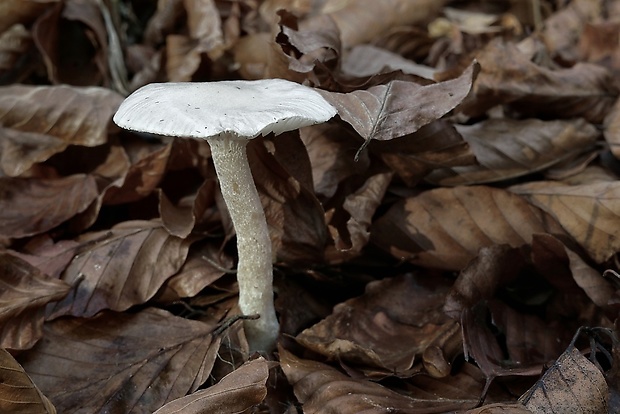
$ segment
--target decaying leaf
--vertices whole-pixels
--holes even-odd
[[[93,319],[63,318],[45,325],[44,340],[31,350],[19,356],[19,361],[33,381],[61,412],[122,412],[151,413],[166,403],[193,391],[207,379],[219,347],[219,338],[211,335],[216,324],[188,320],[174,316],[164,311],[152,309],[132,314],[124,313],[103,312]]]
[[[0,410],[5,413],[24,414],[56,414],[56,410],[47,398],[41,392],[26,373],[19,363],[13,358],[9,352],[4,349],[0,349]]]
[[[266,360],[261,357],[254,360],[247,362],[223,378],[219,383],[208,388],[170,402],[155,412],[155,414],[228,414],[232,412],[243,412],[262,402],[267,394],[268,365]]]

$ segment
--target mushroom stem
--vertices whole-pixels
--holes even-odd
[[[233,135],[222,134],[218,137],[209,138],[213,161],[220,183],[221,191],[236,232],[238,256],[237,275],[239,290],[239,304],[241,312],[245,315],[260,314],[260,319],[244,321],[246,335],[251,351],[271,351],[275,346],[279,328],[273,303],[273,279],[271,242],[265,215],[249,166],[246,150],[247,140],[238,138]]]

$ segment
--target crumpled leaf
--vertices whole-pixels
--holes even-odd
[[[221,339],[212,335],[215,324],[189,320],[173,316],[167,312],[156,309],[149,309],[134,313],[122,313],[104,312],[92,319],[64,318],[45,324],[44,340],[32,349],[20,355],[19,360],[31,379],[53,403],[60,412],[118,412],[151,413],[166,403],[193,391],[207,379],[213,365]]]
[[[192,239],[181,239],[170,235],[159,222],[131,221],[118,224],[109,230],[83,234],[76,240],[81,246],[77,254],[62,275],[62,280],[73,286],[76,292],[48,309],[48,317],[52,318],[64,315],[83,316],[91,316],[105,309],[123,311],[134,305],[144,303],[154,295],[165,281],[177,272],[185,260]]]
[[[396,257],[422,266],[456,270],[462,269],[477,255],[480,248],[496,244],[506,244],[516,247],[529,244],[534,233],[564,234],[563,230],[555,220],[541,210],[506,190],[482,186],[441,188],[423,192],[416,196],[403,199],[394,204],[384,215],[375,221],[371,227],[371,241]]]
[[[19,363],[14,359],[8,351],[0,348],[0,409],[2,412],[15,414],[56,414],[56,410],[47,398],[41,392],[26,373]]]
[[[262,402],[267,394],[266,384],[269,372],[267,362],[262,356],[254,360],[245,363],[223,378],[216,384],[208,388],[170,402],[155,412],[155,414],[219,414],[240,413],[245,411]]]
[[[0,168],[3,176],[17,177],[30,169],[34,164],[45,161],[55,154],[60,152],[67,148],[68,144],[59,138],[44,134],[25,132],[0,127]]]
[[[459,166],[433,171],[426,179],[431,182],[441,185],[467,185],[494,182],[514,178],[539,171],[572,158],[592,147],[599,135],[595,127],[581,119],[545,121],[535,119],[521,120],[499,119],[492,119],[469,126],[456,125],[456,129],[468,143],[479,164],[470,166]]]
[[[407,275],[402,277],[390,278],[368,284],[364,295],[336,305],[332,314],[315,325],[301,332],[295,339],[302,345],[333,360],[342,361],[349,365],[353,364],[356,368],[369,371],[372,367],[385,375],[408,376],[408,372],[427,349],[434,345],[441,347],[443,338],[454,329],[458,330],[457,324],[449,320],[442,310],[444,300],[449,288],[447,281],[440,279],[427,280],[423,277]],[[449,366],[450,362],[442,356],[445,362],[441,365]],[[416,371],[422,371],[420,366]]]
[[[55,179],[18,178],[0,177],[0,235],[18,238],[42,233],[51,229],[70,219],[79,213],[84,212],[98,196],[98,188],[93,175],[77,174],[66,177]]]
[[[0,309],[0,347],[15,350],[29,349],[41,338],[45,307],[48,303],[60,300],[72,289],[67,283],[49,277],[22,259],[7,253],[0,253]]]
[[[584,413],[606,413],[609,395],[608,388],[603,375],[599,369],[583,355],[571,344],[566,350],[544,374],[536,384],[520,397],[519,401],[527,408],[534,413],[559,413],[563,412]]]
[[[349,414],[365,413],[372,414],[395,412],[406,414],[441,413],[459,409],[470,408],[477,404],[477,396],[458,394],[450,397],[427,393],[423,390],[417,395],[408,396],[400,394],[377,383],[364,380],[350,378],[334,368],[320,362],[301,359],[281,348],[279,353],[282,368],[289,382],[293,386],[296,397],[301,402],[304,414],[326,414],[330,413]]]
[[[511,187],[510,191],[523,196],[555,218],[572,237],[582,246],[595,261],[602,263],[620,250],[620,228],[616,225],[620,214],[620,183],[616,181],[591,181],[583,184],[571,185],[563,182],[545,181],[540,181],[521,184]]]
[[[358,90],[345,94],[318,90],[338,111],[339,117],[348,123],[367,141],[372,139],[381,140],[387,140],[413,133],[422,127],[440,118],[460,104],[469,93],[478,70],[478,65],[474,63],[467,68],[458,78],[438,83],[422,86],[412,82],[394,80],[385,85],[373,86],[366,90]]]

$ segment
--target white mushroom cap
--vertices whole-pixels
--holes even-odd
[[[130,130],[177,137],[208,138],[226,135],[249,139],[272,132],[277,134],[326,121],[336,115],[336,109],[327,102],[320,94],[311,88],[290,81],[279,79],[268,79],[251,81],[227,81],[196,83],[157,83],[144,86],[133,93],[121,104],[113,119],[118,126]]]

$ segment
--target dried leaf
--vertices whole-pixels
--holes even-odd
[[[445,1],[424,0],[413,3],[405,0],[391,0],[378,2],[371,0],[340,1],[330,0],[323,5],[322,13],[327,13],[336,23],[340,32],[344,49],[363,43],[368,43],[391,28],[398,26],[405,26],[417,24],[427,20],[438,13]]]
[[[545,373],[542,377],[533,387],[520,397],[519,401],[527,408],[534,413],[558,413],[562,412],[585,413],[606,413],[609,395],[608,388],[603,375],[597,367],[580,353],[578,349],[571,345],[566,350]]]
[[[505,104],[525,117],[552,118],[567,118],[582,117],[592,123],[601,123],[620,93],[618,86],[614,83],[612,73],[600,66],[587,63],[579,63],[570,68],[553,70],[535,64],[513,44],[498,40],[489,43],[477,56],[481,66],[481,70],[474,86],[474,95],[460,108],[467,114],[471,116],[481,115],[495,105]]]
[[[84,234],[76,240],[81,246],[77,254],[62,275],[62,280],[75,287],[75,294],[67,297],[48,310],[48,318],[64,315],[83,316],[92,316],[104,309],[123,311],[134,305],[146,302],[157,292],[164,282],[178,271],[185,260],[189,247],[193,240],[185,240],[172,236],[158,222],[136,221],[128,221],[117,225],[108,231],[102,231]]]
[[[223,378],[219,383],[208,388],[170,402],[155,412],[155,414],[219,414],[240,413],[245,411],[262,402],[267,394],[268,363],[264,358],[260,357],[254,360],[247,362]]]
[[[45,325],[44,340],[31,350],[20,355],[19,360],[28,374],[42,391],[48,396],[60,412],[118,412],[151,413],[166,403],[194,390],[207,379],[215,360],[220,340],[210,335],[216,325],[176,317],[162,310],[148,309],[133,314],[104,312],[92,319],[63,318]]]
[[[13,177],[17,177],[28,171],[35,164],[45,161],[55,154],[63,151],[69,145],[61,139],[50,135],[26,132],[0,127],[0,165],[3,175]]]
[[[0,178],[0,235],[18,238],[42,233],[55,227],[87,209],[98,195],[98,191],[95,179],[92,175],[77,174],[57,179],[12,178],[6,177]]]
[[[7,349],[18,350],[30,348],[41,338],[44,315],[44,308],[48,303],[60,300],[72,289],[65,282],[50,278],[28,263],[21,259],[7,253],[0,253],[0,260],[0,311],[0,346]]]
[[[423,86],[410,82],[396,80],[390,82],[386,85],[373,86],[366,90],[358,90],[345,94],[323,91],[319,91],[338,111],[339,116],[348,123],[367,141],[372,139],[387,140],[413,133],[422,127],[440,118],[460,104],[469,93],[478,70],[478,64],[473,64],[457,78],[434,84]]]
[[[375,221],[371,228],[371,241],[400,259],[424,266],[455,270],[463,269],[470,260],[476,256],[481,248],[495,244],[507,244],[516,248],[530,243],[533,233],[563,233],[561,227],[549,216],[523,199],[505,190],[481,186],[469,187],[442,188],[424,192],[414,197],[407,198],[396,203],[380,218]]]
[[[620,250],[620,228],[616,225],[620,211],[620,205],[617,201],[620,196],[620,184],[616,181],[607,182],[601,181],[593,181],[583,184],[571,185],[560,182],[546,181],[531,182],[511,187],[510,190],[528,199],[534,204],[554,217],[575,240],[584,248],[593,259],[600,263],[605,261]]]
[[[74,145],[93,146],[104,144],[107,140],[108,129],[112,116],[122,101],[122,96],[108,89],[96,87],[90,87],[80,88],[63,85],[59,86],[45,86],[11,85],[0,87],[0,124],[6,128],[12,128],[20,131],[50,135],[62,139],[65,143]]]
[[[544,121],[533,119],[526,120],[492,119],[469,126],[456,126],[457,130],[467,142],[475,155],[479,165],[453,167],[447,170],[436,170],[425,178],[431,182],[441,185],[467,185],[494,182],[514,178],[542,170],[572,158],[592,147],[599,135],[596,128],[581,119],[562,121]]]
[[[4,349],[0,349],[0,410],[5,413],[22,414],[56,414],[56,410],[50,402],[41,392],[26,373],[19,363]]]
[[[402,395],[383,386],[373,382],[351,378],[337,370],[325,364],[315,361],[300,359],[284,349],[280,349],[280,359],[283,370],[289,382],[293,386],[295,394],[301,403],[305,414],[326,414],[330,413],[349,414],[365,413],[374,414],[395,412],[406,414],[441,413],[458,409],[470,408],[478,402],[476,397],[459,395],[452,398],[442,396],[438,397],[434,394],[422,391],[419,396],[410,396]]]

